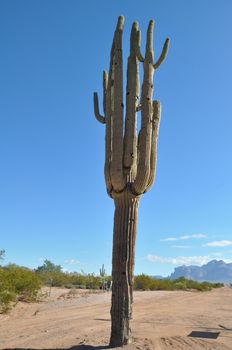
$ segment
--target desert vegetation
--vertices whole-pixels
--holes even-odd
[[[8,266],[0,268],[0,312],[7,312],[13,304],[14,305],[17,301],[23,301],[28,302],[37,300],[38,293],[42,285],[42,281],[38,275],[33,271],[27,268],[18,266],[14,264],[10,264]]]
[[[19,301],[28,302],[38,301],[40,299],[41,295],[40,291],[42,286],[55,287],[63,287],[71,289],[90,289],[95,290],[106,289],[106,286],[110,286],[111,276],[106,276],[101,267],[99,276],[93,273],[75,272],[70,273],[62,271],[62,267],[53,263],[46,259],[43,264],[36,269],[31,269],[13,264],[9,264],[5,266],[0,266],[0,312],[5,313],[6,312]]]
[[[104,265],[99,269],[99,274],[79,272],[71,272],[71,273],[62,271],[62,267],[53,263],[46,259],[43,264],[34,270],[14,264],[10,264],[0,267],[0,313],[7,313],[18,301],[29,302],[39,301],[41,294],[41,286],[56,287],[64,287],[70,289],[109,290],[111,285],[111,276],[106,274],[104,269]],[[189,290],[208,291],[214,288],[222,287],[223,285],[219,283],[214,283],[204,282],[200,283],[195,281],[186,279],[182,277],[176,280],[164,279],[157,279],[142,273],[141,275],[135,276],[134,289],[143,291],[148,290],[154,291],[157,290]]]
[[[200,282],[199,282],[192,280],[187,279],[183,277],[174,280],[166,279],[156,279],[150,276],[144,274],[140,274],[142,275],[135,276],[134,289],[137,290],[189,290],[208,291],[212,290],[214,288],[219,288],[223,286],[224,285],[220,283]]]

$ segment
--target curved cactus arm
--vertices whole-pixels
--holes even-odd
[[[124,16],[119,16],[114,38],[113,76],[113,86],[114,94],[113,92],[112,125],[112,149],[111,172],[111,179],[113,187],[116,192],[119,192],[123,190],[125,186],[125,178],[123,172],[123,106],[123,77],[122,54],[122,33],[124,21]]]
[[[150,162],[150,175],[147,186],[145,192],[146,192],[150,189],[154,182],[156,170],[157,149],[157,144],[158,134],[161,116],[161,105],[160,101],[153,101],[153,112],[152,131],[151,151]]]
[[[105,124],[105,117],[100,114],[99,109],[99,105],[97,92],[94,92],[94,110],[95,116],[98,121],[103,124]]]
[[[140,138],[138,153],[138,159],[137,172],[134,183],[132,185],[132,191],[138,195],[143,194],[146,189],[150,174],[150,162],[151,146],[152,124],[150,121],[146,126],[141,128],[139,136]]]
[[[94,111],[96,119],[103,124],[107,123],[106,122],[106,120],[105,116],[102,116],[99,111],[99,104],[97,92],[94,92]],[[108,82],[108,74],[105,70],[103,73],[103,105],[104,115],[106,115],[106,94]]]
[[[127,174],[131,173],[133,179],[133,176],[131,171],[133,167],[133,175],[135,170],[134,168],[137,156],[136,137],[136,116],[137,108],[139,97],[139,77],[138,60],[136,56],[136,40],[138,27],[138,23],[134,22],[131,30],[130,45],[130,54],[128,58],[127,73],[126,101],[126,112],[125,125],[124,148],[124,167]]]
[[[137,32],[136,39],[136,53],[137,57],[140,62],[144,62],[145,59],[144,58],[141,53],[141,31],[138,30]]]
[[[154,22],[150,20],[147,32],[146,52],[145,59],[143,64],[144,72],[144,77],[142,86],[141,103],[141,112],[142,120],[140,133],[139,137],[140,141],[138,146],[139,158],[138,156],[137,174],[134,182],[132,187],[134,192],[138,194],[142,194],[146,190],[147,184],[149,180],[150,174],[150,158],[151,150],[152,128],[152,117],[153,113],[152,106],[153,84],[153,77],[154,73],[153,62],[153,34]]]
[[[162,51],[160,56],[156,63],[155,63],[153,67],[155,68],[153,69],[158,69],[159,67],[162,63],[166,57],[168,52],[170,41],[170,40],[171,39],[167,38],[164,43]]]

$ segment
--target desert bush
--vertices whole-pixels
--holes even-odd
[[[76,272],[73,273],[70,273],[69,276],[69,283],[74,285],[74,286],[78,287],[82,286],[81,290],[86,288],[86,276],[85,274],[81,274]]]
[[[43,265],[38,267],[35,271],[36,275],[39,276],[39,277],[44,285],[52,286],[61,287],[67,284],[69,284],[68,275],[62,271],[62,267],[59,265],[54,264],[54,263],[47,259],[45,259]]]
[[[100,289],[102,282],[101,277],[99,276],[95,276],[93,273],[91,274],[69,273],[56,270],[51,271],[42,269],[37,269],[36,271],[36,275],[38,275],[44,285],[56,287],[77,288],[96,289]]]
[[[10,306],[13,301],[15,301],[16,297],[16,295],[13,289],[11,284],[8,279],[4,269],[2,268],[0,268],[0,312],[3,313],[4,313],[10,309]]]
[[[137,290],[171,290],[175,289],[175,287],[172,281],[168,279],[164,279],[162,280],[160,279],[156,279],[150,276],[144,274],[140,274],[142,275],[135,276],[134,285],[134,289]]]
[[[207,282],[199,282],[181,277],[175,280],[165,279],[156,279],[150,276],[144,274],[140,274],[142,275],[135,276],[134,287],[135,290],[190,290],[192,289],[200,291],[208,291],[212,289],[213,288],[219,288],[223,286],[223,284],[219,283],[215,283],[215,284]]]
[[[171,281],[173,285],[173,289],[176,290],[183,290],[192,289],[188,287],[188,280],[183,277],[181,277],[179,278]]]
[[[87,274],[82,271],[82,273],[76,272],[70,272],[72,273],[62,271],[62,267],[60,265],[56,265],[49,260],[44,260],[43,265],[38,267],[35,271],[36,275],[38,275],[44,285],[50,286],[71,288],[92,289],[100,289],[102,286],[102,277],[100,273],[100,276],[96,275],[92,273]],[[104,275],[104,280],[107,287],[110,287],[111,276],[106,276],[103,264],[101,271]]]
[[[100,289],[102,286],[102,278],[101,276],[97,276],[93,273],[91,274],[69,273],[68,276],[69,284],[70,284],[77,287],[75,288],[88,289]],[[106,285],[110,285],[110,283],[111,277],[107,276],[106,275],[105,280]]]
[[[69,279],[67,274],[61,271],[54,271],[52,272],[45,271],[41,272],[36,272],[36,273],[39,277],[44,285],[55,287],[63,287],[68,284],[70,283]]]
[[[216,282],[218,283],[213,283],[213,288],[220,288],[224,287],[224,283],[222,283]]]
[[[5,272],[6,279],[9,283],[10,286],[17,296],[18,301],[19,300],[28,301],[34,301],[36,298],[38,292],[41,287],[41,281],[35,273],[31,270],[27,268],[18,266],[13,264],[10,264],[4,268]]]
[[[14,292],[4,288],[5,289],[1,289],[0,287],[0,313],[6,313],[11,307],[12,302],[14,302],[16,298],[16,296]]]
[[[84,275],[85,279],[85,284],[87,289],[100,289],[102,283],[101,278],[100,276],[96,276],[92,273],[93,274],[87,274],[85,277]]]
[[[34,272],[26,268],[22,267],[12,264],[8,265],[8,266],[0,268],[0,311],[5,312],[11,308],[12,302],[21,301],[25,301],[27,302],[36,300],[38,292],[41,286],[41,280],[36,276]]]
[[[151,277],[144,274],[140,274],[142,275],[135,276],[134,283],[134,289],[137,290],[150,290],[152,282],[153,282]]]

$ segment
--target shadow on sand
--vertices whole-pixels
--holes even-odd
[[[94,346],[86,344],[78,344],[80,345],[73,346],[69,348],[51,348],[47,349],[29,348],[5,348],[2,350],[102,350],[109,349],[111,348],[107,345],[99,346]]]
[[[209,332],[203,331],[205,332],[201,331],[193,331],[187,336],[192,337],[202,338],[211,339],[217,339],[220,333],[221,332]]]

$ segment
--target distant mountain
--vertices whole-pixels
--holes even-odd
[[[169,277],[165,277],[161,275],[156,275],[152,276],[154,279],[159,280],[167,279]]]
[[[228,283],[232,283],[232,263],[228,263],[228,264],[221,260],[213,260],[208,263],[200,267],[191,265],[192,266],[185,266],[185,265],[175,268],[174,272],[170,275],[170,279],[176,279],[183,276],[183,277],[201,282],[204,281],[215,282]]]

